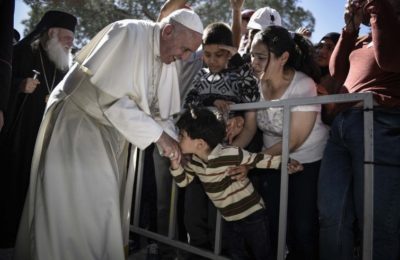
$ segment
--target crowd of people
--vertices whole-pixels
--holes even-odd
[[[220,21],[204,26],[200,18],[183,0],[166,0],[156,21],[127,19],[109,24],[73,57],[71,53],[77,20],[73,14],[56,10],[47,11],[32,31],[18,42],[13,25],[14,1],[1,1],[0,96],[0,160],[2,171],[0,182],[0,259],[127,259],[131,242],[139,242],[129,231],[135,170],[132,163],[138,149],[145,150],[144,185],[141,225],[161,235],[168,235],[172,182],[179,186],[178,227],[181,241],[205,250],[214,250],[216,212],[220,212],[223,219],[222,254],[231,259],[277,259],[279,221],[287,222],[286,260],[340,260],[362,259],[363,211],[364,164],[372,163],[374,168],[373,260],[400,260],[400,52],[397,45],[400,40],[400,2],[395,0],[347,0],[342,32],[329,32],[314,45],[310,40],[310,31],[304,28],[292,32],[285,28],[279,12],[268,6],[255,10],[245,8],[245,0],[231,0],[232,25]],[[284,166],[281,161],[283,138],[283,107],[273,107],[242,111],[230,111],[233,104],[281,100],[324,95],[373,92],[374,162],[364,161],[363,102],[294,106],[290,110],[289,163]],[[147,259],[205,259],[189,252],[178,256],[175,249],[152,240],[147,240]],[[287,220],[279,219],[281,168],[287,168],[289,179]],[[371,28],[366,36],[358,35],[361,23]]]

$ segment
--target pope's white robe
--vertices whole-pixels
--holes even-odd
[[[63,80],[52,93],[38,136],[32,164],[31,181],[18,234],[15,259],[63,260],[124,259],[124,248],[129,217],[129,207],[123,206],[131,203],[132,169],[127,170],[128,142],[142,149],[159,139],[163,130],[172,135],[174,131],[171,116],[180,110],[179,88],[175,65],[162,64],[159,59],[159,45],[160,29],[159,25],[151,22],[124,20],[115,23],[107,27],[94,38],[83,50],[83,58],[78,55],[79,63],[75,63]]]

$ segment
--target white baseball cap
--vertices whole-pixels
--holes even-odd
[[[282,25],[281,21],[281,17],[279,13],[274,9],[269,7],[265,7],[257,10],[251,17],[247,25],[247,29],[250,29],[263,30],[269,26],[272,25],[276,25],[280,26]]]
[[[175,21],[192,30],[201,34],[203,33],[203,26],[202,22],[200,18],[194,11],[185,8],[181,9],[180,9],[173,12],[164,19],[171,19]]]

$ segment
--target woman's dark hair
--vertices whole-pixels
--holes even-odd
[[[280,57],[286,50],[289,54],[289,58],[285,65],[285,69],[289,67],[302,72],[309,76],[318,84],[320,80],[320,72],[318,66],[315,62],[310,44],[302,35],[296,33],[290,32],[286,29],[280,26],[270,26],[258,33],[255,37],[254,41],[261,41],[267,46],[269,53],[274,53],[275,57]],[[269,59],[266,68],[269,66]],[[270,59],[270,55],[267,57]]]
[[[220,22],[215,22],[217,23],[212,23],[207,26],[204,30],[203,35],[203,45],[212,44],[222,44],[230,46],[233,46],[233,39],[232,32],[229,26],[224,23]]]
[[[210,149],[214,149],[218,144],[223,142],[226,134],[226,129],[225,122],[216,114],[208,109],[204,108],[199,108],[193,107],[186,110],[181,116],[176,125],[181,131],[184,130],[190,138],[195,139],[200,138],[204,140],[208,145]]]

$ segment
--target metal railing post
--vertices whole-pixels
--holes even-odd
[[[363,241],[363,250],[362,256],[363,260],[373,260],[373,220],[374,198],[374,168],[373,131],[373,99],[372,94],[364,100],[364,206]]]
[[[144,162],[145,151],[143,150],[139,150],[139,155],[137,167],[136,191],[135,196],[135,203],[134,212],[133,225],[139,227],[140,215],[141,198],[142,192],[143,172]]]
[[[288,162],[289,158],[289,150],[290,128],[290,122],[291,116],[290,114],[291,110],[289,105],[286,105],[282,108],[284,109],[283,116],[283,125],[282,148],[282,152],[281,175],[280,198],[279,219],[278,241],[277,256],[277,260],[284,260],[286,253],[286,241],[287,219],[287,215],[288,193],[288,184],[289,180],[287,168],[286,166]]]
[[[215,239],[214,253],[218,255],[221,253],[221,243],[222,225],[222,219],[220,211],[217,210],[216,222]]]

